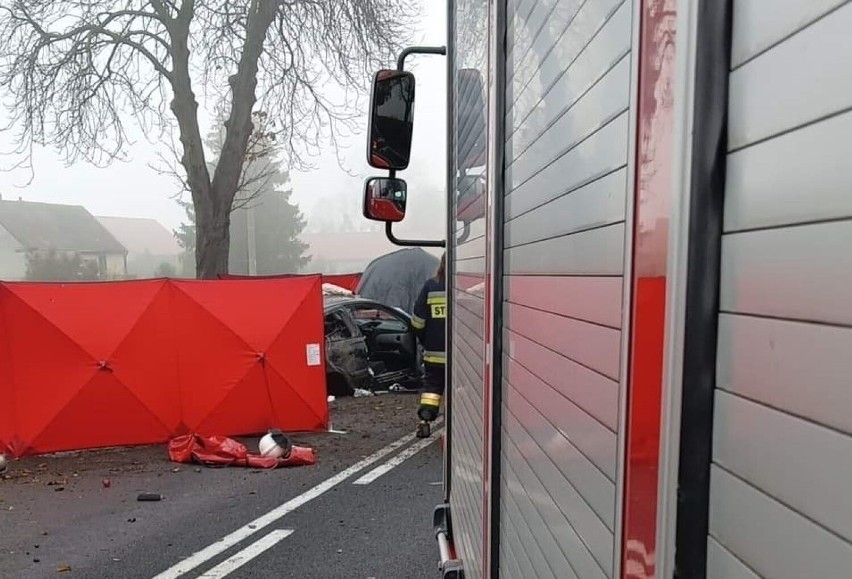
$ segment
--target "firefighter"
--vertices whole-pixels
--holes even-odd
[[[417,431],[418,438],[428,438],[431,434],[431,423],[437,418],[445,386],[445,367],[446,363],[445,342],[445,330],[447,299],[445,288],[445,256],[442,256],[436,275],[425,283],[415,305],[411,324],[424,350],[424,377],[420,403],[417,414],[420,420]]]

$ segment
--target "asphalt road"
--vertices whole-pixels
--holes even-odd
[[[267,471],[234,468],[210,469],[164,462],[161,447],[65,458],[29,459],[11,470],[31,469],[29,484],[0,483],[0,578],[19,579],[50,577],[169,579],[188,578],[381,578],[396,579],[437,577],[437,550],[431,526],[431,511],[441,501],[441,451],[438,442],[419,448],[411,436],[377,458],[375,454],[410,433],[412,398],[348,400],[345,410],[336,412],[334,427],[348,429],[345,435],[323,434],[295,440],[316,447],[321,461],[316,466]],[[138,492],[162,492],[165,501],[143,503],[135,501]],[[367,485],[355,482],[382,465],[394,465]],[[96,468],[72,470],[83,461],[96,462]],[[354,473],[352,466],[364,464],[365,459],[372,462]]]

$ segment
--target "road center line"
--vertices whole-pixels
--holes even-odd
[[[210,570],[199,576],[199,579],[222,579],[271,548],[290,535],[295,531],[292,530],[275,530],[257,541],[253,543]]]
[[[152,578],[154,579],[176,579],[193,570],[239,543],[293,511],[330,490],[350,477],[415,439],[415,433],[411,433],[393,442],[371,455],[324,481],[300,495],[286,502],[244,526],[236,530]],[[444,420],[442,416],[433,424],[437,425]]]
[[[418,442],[410,446],[383,464],[375,468],[352,483],[360,486],[369,484],[388,472],[436,441],[439,437],[434,435],[439,435],[442,429],[438,429],[433,432],[433,437]]]

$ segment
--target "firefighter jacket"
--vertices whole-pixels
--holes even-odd
[[[424,362],[431,364],[446,364],[445,341],[445,328],[447,305],[447,300],[444,281],[433,278],[426,282],[416,302],[411,323],[425,351],[424,356]]]

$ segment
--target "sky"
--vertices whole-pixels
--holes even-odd
[[[143,217],[156,219],[169,229],[175,229],[186,216],[174,199],[178,189],[172,177],[161,175],[150,165],[161,165],[157,152],[166,148],[150,142],[139,129],[129,131],[135,143],[124,151],[128,160],[114,162],[111,166],[101,169],[80,161],[68,167],[56,152],[50,149],[38,149],[34,155],[34,177],[28,170],[0,171],[0,196],[7,199],[82,205],[97,216]],[[395,228],[398,236],[443,237],[443,220],[445,168],[445,81],[446,59],[439,56],[411,56],[409,69],[417,76],[414,131],[411,166],[397,175],[409,181],[408,218]],[[343,169],[335,153],[330,147],[311,161],[311,170],[291,173],[293,197],[309,220],[340,216],[346,212],[354,223],[361,219],[361,199],[364,180],[368,175],[382,175],[381,171],[370,168],[366,161],[366,136],[362,133],[343,140]],[[422,21],[414,35],[418,44],[444,45],[446,37],[445,3],[422,0]],[[5,153],[15,148],[14,134],[0,132],[0,152]],[[16,161],[14,157],[0,155],[0,167],[9,167]],[[363,118],[366,125],[367,110],[364,104]],[[6,120],[5,112],[0,111],[0,119]]]

